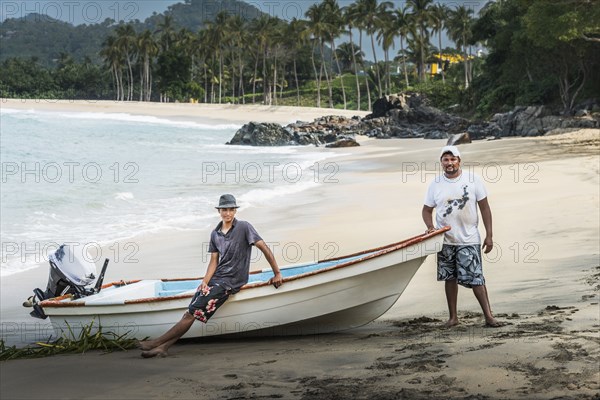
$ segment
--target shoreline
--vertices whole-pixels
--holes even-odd
[[[370,112],[362,111],[308,107],[278,106],[269,106],[254,104],[211,104],[136,102],[138,101],[126,102],[103,100],[94,101],[88,100],[61,100],[29,99],[25,100],[15,99],[1,99],[0,104],[2,108],[25,110],[32,109],[43,111],[89,112],[122,113],[145,116],[160,117],[178,121],[184,120],[195,121],[199,120],[213,124],[232,123],[244,124],[253,121],[279,123],[283,125],[298,121],[310,121],[321,116],[334,114],[349,117],[357,115],[363,117]],[[251,115],[261,116],[255,119],[247,117]]]
[[[592,398],[600,389],[597,367],[598,291],[599,221],[599,162],[596,148],[576,143],[585,132],[565,144],[555,142],[569,137],[513,138],[460,145],[465,161],[486,181],[494,220],[494,239],[500,252],[483,260],[492,309],[507,326],[497,329],[483,329],[480,310],[474,296],[462,288],[459,293],[459,311],[464,323],[455,329],[440,329],[447,313],[442,284],[435,281],[435,261],[428,257],[396,304],[378,320],[357,329],[327,336],[232,340],[184,341],[173,346],[171,358],[156,360],[141,360],[136,350],[100,356],[96,353],[0,363],[3,378],[2,397],[27,398],[41,395],[48,385],[65,380],[63,365],[69,365],[74,393],[82,389],[90,370],[72,367],[87,365],[98,379],[96,398],[109,395],[124,398],[171,398],[175,392],[187,398],[202,393],[209,398],[237,397],[330,398],[347,397],[384,398],[403,396],[417,399],[480,396],[484,398]],[[328,150],[342,155],[331,159],[335,178],[312,188],[280,199],[277,205],[250,207],[240,212],[240,219],[251,221],[266,241],[277,245],[275,255],[281,266],[296,260],[280,252],[285,244],[296,243],[302,251],[299,262],[345,254],[400,240],[425,230],[419,214],[427,183],[439,172],[434,158],[446,140],[402,139],[362,139],[360,147]],[[110,268],[105,282],[122,278],[166,277],[170,274],[200,276],[202,253],[198,245],[206,240],[208,230],[199,230],[192,235],[187,232],[172,235],[165,243],[164,235],[148,235],[141,240],[141,262],[128,268]],[[20,306],[22,289],[45,285],[48,271],[42,267],[18,277],[1,278],[2,330],[19,329],[21,321],[32,321]],[[220,108],[224,118],[275,120],[284,117],[267,110],[251,112]],[[190,105],[160,111],[172,118],[202,119]],[[29,371],[41,368],[49,372],[33,385],[24,383]],[[203,369],[202,359],[222,359],[210,370]],[[166,244],[178,257],[171,261],[163,251]],[[187,265],[185,272],[164,265]],[[268,267],[263,260],[250,268],[257,269]],[[123,112],[134,113],[143,110],[125,107]],[[148,115],[165,117],[148,108]],[[293,115],[303,117],[302,110],[293,110]],[[46,109],[63,111],[63,105]],[[6,309],[13,302],[18,308]]]

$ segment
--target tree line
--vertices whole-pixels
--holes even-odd
[[[301,86],[308,81],[315,83],[316,106],[320,108],[324,89],[328,107],[334,107],[339,102],[344,109],[348,107],[347,88],[352,84],[356,108],[360,109],[365,90],[368,106],[374,96],[380,97],[410,85],[408,62],[414,66],[416,82],[425,82],[428,78],[426,71],[427,62],[441,61],[441,36],[446,31],[464,60],[464,87],[468,87],[472,78],[471,52],[473,44],[470,29],[473,19],[473,10],[460,6],[449,8],[432,0],[408,0],[403,8],[394,8],[393,3],[374,0],[359,0],[346,7],[340,7],[337,0],[326,0],[309,7],[305,14],[306,19],[286,21],[266,15],[248,21],[223,11],[196,33],[186,29],[175,30],[173,18],[167,15],[154,32],[146,30],[137,33],[132,25],[121,25],[105,42],[101,53],[112,74],[117,99],[151,101],[153,86],[159,93],[159,100],[200,98],[205,102],[223,103],[225,97],[232,102],[260,101],[266,104],[276,104],[285,92],[294,91],[299,105]],[[362,42],[368,40],[375,61],[366,65]],[[392,80],[392,62],[402,64],[403,80]],[[340,101],[335,101],[333,81],[339,76]],[[438,49],[429,42],[436,33],[440,43]],[[383,49],[385,60],[381,63],[377,58],[378,49]],[[400,49],[390,58],[390,52],[399,41]],[[335,44],[348,36],[350,41]]]
[[[325,0],[308,8],[303,19],[284,20],[264,14],[252,19],[222,11],[196,31],[178,27],[172,15],[165,15],[154,29],[140,29],[140,24],[118,24],[103,42],[99,55],[103,64],[75,63],[65,54],[58,70],[84,70],[95,78],[80,72],[77,76],[104,96],[123,101],[188,101],[192,99],[208,103],[249,103],[310,105],[360,109],[369,108],[375,98],[409,89],[443,93],[448,103],[458,103],[466,110],[476,110],[482,115],[519,104],[558,103],[565,112],[570,112],[578,99],[599,94],[600,4],[592,0],[500,0],[487,3],[476,18],[472,9],[462,6],[449,7],[433,0],[408,0],[397,8],[392,2],[373,0],[358,0],[343,8],[334,0]],[[0,78],[0,91],[16,87],[6,78]],[[2,70],[15,70],[15,60],[7,60],[2,65]],[[453,48],[442,49],[443,34],[453,42]],[[365,59],[364,47],[369,46],[374,58],[372,62]],[[431,74],[429,68],[434,63],[440,67],[440,74]],[[454,54],[459,62],[448,66],[448,54]],[[484,48],[488,55],[476,57],[475,48]]]

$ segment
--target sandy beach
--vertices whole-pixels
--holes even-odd
[[[385,315],[364,327],[340,333],[317,336],[227,340],[183,340],[172,347],[169,358],[144,360],[136,350],[102,355],[98,352],[0,363],[1,399],[61,398],[120,399],[198,398],[369,399],[600,399],[600,304],[600,131],[589,129],[558,136],[534,138],[507,138],[461,145],[463,165],[484,178],[494,219],[495,250],[484,258],[484,270],[493,311],[506,326],[486,329],[475,297],[464,288],[458,292],[461,324],[448,330],[442,327],[447,317],[443,284],[435,281],[435,259],[429,256],[399,300]],[[315,187],[284,198],[274,206],[245,208],[238,217],[252,222],[284,266],[290,259],[280,251],[290,242],[303,251],[292,262],[308,261],[354,252],[398,241],[425,231],[420,212],[427,185],[439,171],[437,157],[446,140],[399,139],[381,140],[359,138],[360,147],[333,150],[340,156],[328,160],[328,170],[320,170]],[[277,122],[283,124],[300,120],[308,121],[323,115],[365,116],[366,112],[286,107],[96,102],[63,102],[2,100],[0,107],[58,111],[125,113],[207,123]],[[169,231],[167,245],[176,258],[166,258],[164,232],[139,238],[139,263],[110,269],[105,280],[200,276],[206,266],[199,243],[207,241],[209,230],[199,230],[193,234]],[[46,284],[47,266],[2,278],[0,285],[2,332],[23,336],[21,326],[31,320],[20,304],[33,287]],[[267,268],[264,259],[251,268]]]

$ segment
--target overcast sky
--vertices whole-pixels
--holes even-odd
[[[78,25],[84,23],[98,23],[110,18],[127,22],[136,19],[143,20],[155,12],[161,13],[166,10],[169,5],[182,2],[182,0],[83,0],[2,0],[0,10],[0,20],[22,17],[30,13],[37,13]],[[302,18],[309,7],[318,1],[312,0],[247,0],[245,2],[253,5],[265,13],[285,19]],[[466,0],[462,1],[450,0],[437,0],[451,7],[462,5],[478,11],[486,1],[480,0]],[[395,7],[404,6],[407,0],[393,0]],[[355,0],[338,0],[341,7],[350,4]],[[219,4],[219,0],[214,0],[206,4]],[[210,12],[215,9],[210,6]]]
[[[1,0],[0,17],[2,21],[7,18],[19,18],[31,13],[38,13],[49,17],[78,25],[84,23],[88,24],[99,23],[108,18],[114,19],[118,21],[122,20],[126,22],[137,19],[142,21],[151,15],[155,11],[159,13],[165,11],[168,6],[183,1],[177,0],[139,0],[135,1],[113,0],[97,0],[93,1],[83,0],[17,0],[13,1],[7,0]]]
[[[142,21],[148,17],[154,12],[160,13],[165,11],[169,5],[183,2],[183,0],[67,0],[1,0],[0,5],[0,21],[9,18],[18,18],[23,17],[30,13],[38,13],[56,19],[71,23],[75,25],[100,23],[107,18],[127,22],[137,19]],[[304,14],[311,5],[318,2],[314,0],[249,0],[245,2],[253,5],[263,12],[288,20],[293,18],[304,19]],[[452,8],[463,5],[474,10],[475,15],[488,0],[437,0]],[[363,49],[368,59],[372,59],[370,42],[363,39]],[[391,0],[395,8],[405,6],[407,0]],[[354,0],[337,0],[341,7],[345,6],[354,2]],[[215,14],[215,7],[207,5],[207,13]],[[453,45],[444,37],[443,46],[445,47]],[[219,4],[219,0],[215,0],[208,4]],[[383,55],[378,52],[378,58]],[[348,41],[346,37],[341,41]],[[437,44],[437,39],[432,41]]]

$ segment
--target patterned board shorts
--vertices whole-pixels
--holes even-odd
[[[197,291],[192,299],[188,308],[188,312],[196,319],[201,322],[206,323],[220,306],[225,303],[232,291],[230,290],[218,285],[213,286],[209,286],[209,288],[206,292]]]
[[[437,280],[442,281],[457,280],[457,283],[468,288],[484,285],[485,281],[482,270],[481,250],[479,245],[450,245],[444,244],[441,251],[437,253]]]

